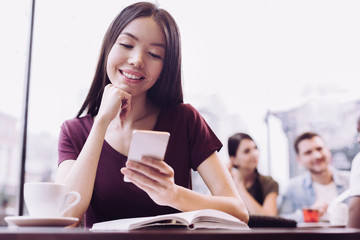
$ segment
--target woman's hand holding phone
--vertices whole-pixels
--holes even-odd
[[[150,198],[159,205],[167,205],[176,199],[176,186],[174,182],[174,172],[172,168],[167,164],[163,161],[159,161],[159,159],[148,157],[143,157],[141,162],[133,161],[127,161],[126,167],[120,171],[127,175],[128,179],[134,184],[148,194]]]
[[[170,134],[166,132],[154,131],[135,130],[132,135],[132,139],[129,151],[128,161],[126,163],[126,167],[121,169],[121,171],[124,175],[124,181],[130,181],[138,187],[143,190],[159,205],[167,205],[176,191],[176,186],[174,182],[174,172],[172,168],[163,161],[165,154]]]
[[[164,160],[166,150],[170,135],[168,132],[159,131],[139,130],[133,130],[128,157],[128,161],[142,162],[146,167],[146,165],[150,167],[154,165],[156,168],[156,164],[150,164],[149,166],[150,162],[143,161],[143,158],[147,157],[148,158],[152,158],[154,163]],[[124,181],[128,181],[125,174]]]

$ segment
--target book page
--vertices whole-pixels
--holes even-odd
[[[244,229],[249,229],[248,225],[244,222],[231,215],[224,212],[212,209],[205,209],[196,212],[190,226],[188,226],[192,229],[202,228],[223,229],[231,229],[235,230]]]
[[[184,212],[154,216],[146,217],[135,218],[121,219],[103,222],[94,224],[91,230],[94,231],[124,231],[148,227],[153,226],[185,226],[189,229],[205,228],[218,229],[249,229],[248,225],[236,218],[231,215],[217,210],[208,209],[194,211]]]
[[[139,218],[121,219],[115,220],[96,223],[95,223],[91,229],[92,230],[96,231],[97,230],[107,231],[108,230],[118,230],[122,231],[129,230],[130,226],[140,221],[145,221],[150,218],[148,217],[142,217],[144,218]]]
[[[125,230],[129,230],[141,228],[150,226],[161,225],[182,225],[186,226],[190,224],[190,220],[192,219],[193,213],[190,212],[183,215],[183,213],[168,214],[155,216],[145,217],[133,218],[121,219],[103,222],[97,223],[94,224],[91,230],[120,230],[120,231]]]

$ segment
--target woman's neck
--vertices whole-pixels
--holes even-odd
[[[112,124],[116,125],[120,128],[125,129],[151,129],[154,127],[157,117],[159,110],[148,98],[144,97],[139,98],[133,97],[131,101],[131,108],[129,113],[125,119],[120,119],[120,110],[116,118],[112,122]]]
[[[237,170],[239,170],[241,174],[239,175],[241,176],[244,183],[245,187],[250,187],[253,183],[256,177],[255,169],[244,168],[240,168]]]

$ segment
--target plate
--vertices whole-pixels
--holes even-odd
[[[8,223],[9,227],[10,226],[29,227],[39,226],[54,227],[63,227],[68,226],[78,221],[79,220],[78,218],[70,217],[64,217],[50,218],[40,217],[20,216],[8,216],[3,219]]]
[[[300,228],[342,228],[346,226],[344,225],[333,225],[328,222],[299,222],[301,223],[297,223],[297,227]]]

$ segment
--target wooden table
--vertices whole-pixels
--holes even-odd
[[[13,239],[20,240],[33,240],[37,239],[44,240],[54,240],[58,239],[65,240],[111,240],[115,239],[128,240],[178,240],[182,239],[189,240],[218,240],[216,239],[227,240],[291,240],[360,240],[360,229],[338,228],[310,228],[308,229],[294,228],[281,229],[277,228],[257,228],[249,230],[238,231],[220,230],[189,230],[182,228],[151,229],[119,232],[92,232],[87,229],[73,229],[37,227],[38,228],[22,228],[12,229],[14,228],[0,227],[0,240],[4,239],[9,240]]]

